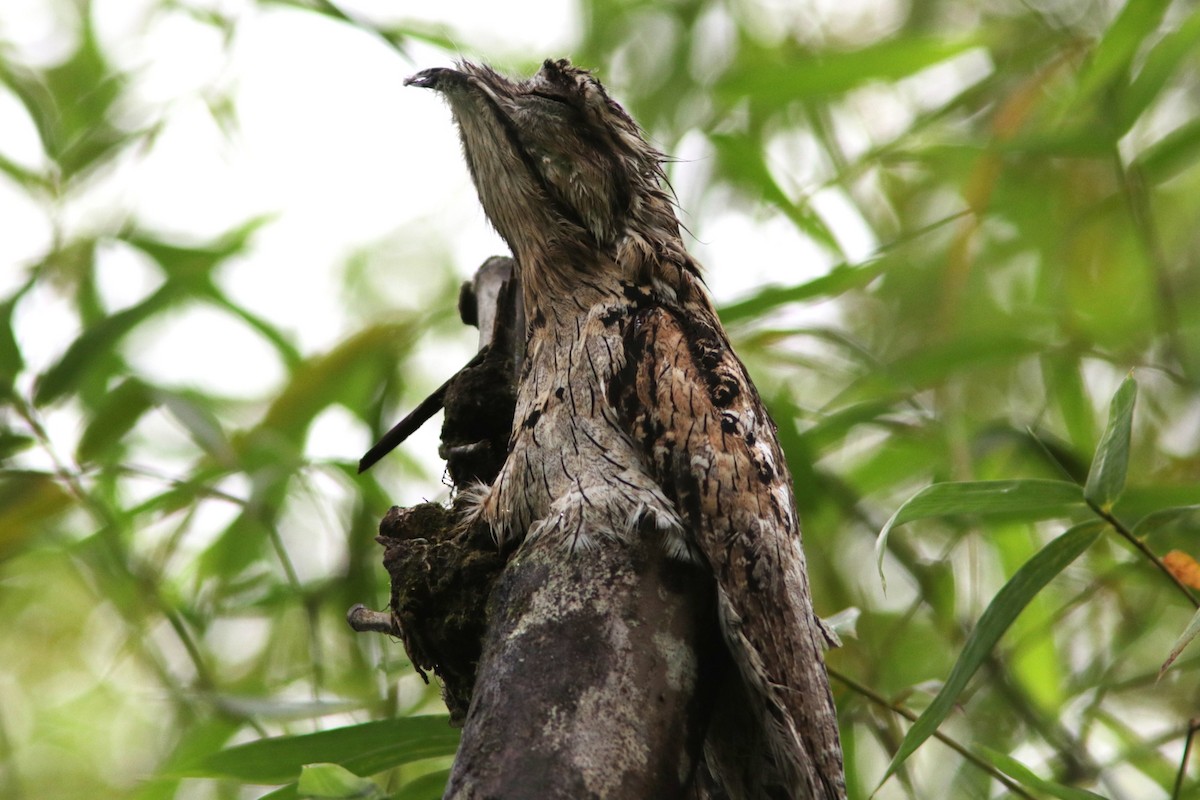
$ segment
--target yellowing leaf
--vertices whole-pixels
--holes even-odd
[[[1172,574],[1182,583],[1193,589],[1200,589],[1200,564],[1191,555],[1179,550],[1172,550],[1162,558],[1163,563]]]

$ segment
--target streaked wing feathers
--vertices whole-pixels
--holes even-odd
[[[625,366],[610,386],[610,398],[635,441],[640,444],[658,480],[690,524],[699,548],[717,578],[722,630],[750,697],[768,731],[767,738],[775,765],[796,798],[844,798],[836,719],[823,662],[823,638],[813,613],[789,474],[771,422],[741,362],[732,351],[723,330],[707,308],[675,309],[656,305],[634,312],[625,334]]]

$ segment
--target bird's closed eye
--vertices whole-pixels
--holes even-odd
[[[570,107],[572,106],[564,97],[544,92],[533,91],[529,93],[533,96],[565,106]]]

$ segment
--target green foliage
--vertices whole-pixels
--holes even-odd
[[[1166,554],[1200,559],[1200,237],[1200,10],[1181,0],[817,4],[581,0],[578,39],[564,50],[599,73],[666,153],[695,251],[714,278],[753,269],[770,280],[718,298],[726,324],[773,412],[794,475],[818,610],[861,609],[856,634],[829,655],[853,797],[1200,797],[1195,755],[1197,588]],[[0,194],[45,222],[44,242],[0,273],[0,614],[0,795],[7,797],[429,797],[439,794],[457,737],[395,643],[347,631],[341,615],[355,601],[383,607],[388,593],[373,530],[392,501],[440,494],[436,463],[409,446],[364,478],[354,474],[361,448],[446,377],[460,331],[453,312],[455,282],[491,252],[454,265],[424,217],[388,237],[328,256],[345,318],[322,337],[238,289],[238,278],[270,270],[269,242],[289,229],[266,208],[219,233],[158,225],[147,211],[117,208],[104,186],[139,186],[129,171],[149,163],[182,115],[203,108],[224,148],[236,148],[249,101],[216,72],[193,96],[156,100],[145,71],[114,48],[109,4],[53,3],[55,47],[9,46],[9,12],[0,12],[0,114],[0,154]],[[550,54],[472,44],[470,35],[422,22],[367,20],[324,0],[258,0],[235,19],[225,3],[145,3],[145,34],[187,28],[234,64],[246,32],[264,18],[301,21],[334,37],[352,32],[403,75],[439,50],[528,69]],[[218,368],[183,379],[145,353],[199,313],[213,349],[236,333]],[[743,264],[708,252],[731,214],[764,235],[742,242]],[[221,379],[252,362],[263,377],[240,391]],[[446,131],[407,130],[397,149],[415,151]],[[276,293],[306,285],[313,272],[296,264]],[[424,286],[408,304],[390,302],[395,284]],[[322,430],[352,431],[332,456]],[[347,152],[309,153],[297,172]],[[35,146],[18,146],[23,124]]]
[[[450,728],[444,715],[408,717],[367,723],[309,734],[266,739],[208,754],[186,772],[203,776],[221,775],[252,783],[278,783],[297,782],[303,794],[305,784],[349,784],[349,791],[360,791],[366,784],[348,780],[343,773],[354,775],[370,775],[403,764],[441,756],[452,756],[458,744],[458,732]],[[310,766],[320,764],[322,769],[313,771]],[[355,796],[326,794],[320,796]]]
[[[1132,418],[1137,386],[1132,378],[1126,378],[1111,403],[1109,421],[1092,463],[1084,490],[1084,496],[1089,503],[1098,506],[1107,512],[1112,510],[1114,504],[1124,489],[1127,473],[1131,440]]]

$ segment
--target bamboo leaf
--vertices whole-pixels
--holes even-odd
[[[383,797],[383,792],[374,782],[358,776],[338,764],[318,763],[303,766],[297,785],[297,793],[303,796],[318,798],[365,798],[372,800]]]
[[[249,782],[275,784],[297,780],[303,766],[315,763],[335,763],[359,775],[369,775],[397,765],[427,758],[452,755],[457,747],[459,732],[449,726],[448,716],[431,715],[384,720],[310,734],[269,738],[217,752],[200,759],[185,773],[193,776],[230,777]]]
[[[842,93],[872,81],[896,81],[948,60],[982,44],[981,36],[973,34],[956,38],[911,36],[891,38],[854,50],[828,50],[821,52],[784,52],[772,53],[731,69],[718,84],[718,93],[731,100],[751,94],[757,101],[774,106],[781,106],[799,99],[821,97]],[[787,64],[779,63],[786,56]]]
[[[1146,38],[1156,30],[1171,0],[1132,0],[1126,3],[1093,51],[1089,64],[1080,81],[1080,96],[1088,96],[1098,92],[1126,75],[1130,65]]]
[[[1086,790],[1065,786],[1059,783],[1041,778],[1023,764],[1007,755],[987,747],[981,747],[981,752],[994,765],[1010,777],[1015,779],[1025,786],[1062,800],[1106,800],[1102,796]]]
[[[21,101],[37,129],[40,140],[48,156],[54,160],[66,178],[110,157],[117,146],[132,138],[112,125],[110,111],[124,84],[124,77],[112,68],[96,35],[90,12],[80,15],[77,45],[70,55],[49,69],[36,71],[0,59],[0,81],[12,89]]]
[[[43,473],[28,471],[9,471],[0,476],[0,558],[4,558],[16,551],[25,542],[41,531],[45,523],[72,507],[76,499],[52,477]]]
[[[1132,533],[1139,538],[1146,538],[1172,528],[1180,528],[1185,532],[1193,535],[1200,530],[1200,505],[1187,505],[1156,510],[1139,519],[1132,529]]]
[[[882,272],[885,266],[883,258],[862,265],[840,264],[834,267],[825,275],[795,286],[770,286],[745,299],[724,306],[720,312],[721,320],[728,324],[748,318],[756,318],[780,306],[811,299],[836,297],[848,291],[866,286]]]
[[[1200,8],[1170,31],[1148,52],[1136,77],[1121,97],[1122,131],[1127,131],[1142,114],[1161,94],[1170,84],[1170,79],[1183,61],[1195,53],[1200,40]]]
[[[719,165],[723,173],[736,185],[745,191],[755,193],[779,209],[801,230],[831,251],[844,256],[837,241],[832,232],[820,217],[809,206],[795,203],[778,183],[772,174],[764,156],[764,149],[759,142],[747,137],[721,134],[713,134],[708,137],[716,149]]]
[[[435,800],[444,796],[446,785],[449,779],[450,770],[446,769],[426,774],[414,779],[406,784],[396,793],[391,796],[390,800]]]
[[[36,443],[35,439],[27,435],[7,430],[0,430],[0,463],[10,458],[14,455],[31,447]]]
[[[17,302],[23,294],[23,290],[0,305],[0,397],[12,391],[14,380],[24,367],[24,360],[13,331],[13,312]]]
[[[218,418],[206,404],[202,396],[183,392],[156,389],[153,394],[154,399],[187,430],[193,440],[219,463],[230,464],[236,457],[236,453]]]
[[[101,461],[129,432],[153,405],[152,392],[144,383],[134,377],[124,381],[105,396],[101,405],[93,415],[82,435],[76,450],[76,457],[82,463],[95,463]]]
[[[312,357],[297,367],[284,389],[275,397],[259,425],[249,434],[248,439],[262,438],[279,439],[298,444],[313,419],[325,408],[336,403],[343,403],[352,408],[365,406],[372,392],[395,362],[416,341],[417,333],[413,326],[404,322],[370,326],[345,339],[327,353]]]
[[[142,235],[132,235],[124,238],[130,245],[140,250],[159,264],[172,281],[185,285],[192,291],[212,294],[210,276],[216,267],[233,256],[245,251],[253,236],[273,218],[269,214],[253,218],[223,233],[208,243],[192,246],[180,246]]]
[[[1132,416],[1138,387],[1132,377],[1126,377],[1111,401],[1108,425],[1097,448],[1084,490],[1084,496],[1088,502],[1109,512],[1124,488],[1128,463],[1132,424]]]
[[[261,796],[258,800],[301,800],[301,796],[298,791],[296,782],[292,782]]]
[[[111,355],[125,335],[141,323],[171,305],[178,297],[175,286],[168,283],[141,302],[105,318],[82,332],[67,349],[58,362],[41,375],[34,394],[34,400],[37,405],[44,405],[60,398],[72,390]]]
[[[972,514],[985,516],[1001,515],[1015,519],[1034,520],[1057,517],[1083,505],[1083,496],[1078,486],[1070,482],[1032,479],[1017,480],[941,483],[930,485],[905,502],[886,523],[878,536],[876,548],[879,569],[882,576],[882,563],[887,540],[892,530],[913,520]]]
[[[1151,183],[1161,183],[1173,177],[1180,172],[1193,166],[1200,157],[1200,118],[1183,123],[1144,150],[1134,161],[1132,167],[1143,172]]]
[[[1048,544],[1020,568],[991,601],[964,646],[962,652],[937,696],[908,731],[885,773],[882,783],[935,731],[950,712],[968,682],[1018,615],[1036,595],[1094,542],[1104,530],[1104,524],[1099,521],[1089,521],[1071,528]]]
[[[843,391],[839,398],[841,402],[871,398],[898,389],[922,388],[936,384],[951,376],[959,375],[1000,365],[1008,365],[1045,350],[1046,343],[1021,335],[970,335],[946,344],[923,347],[912,353],[897,358],[881,370],[870,372]]]
[[[1177,639],[1159,671],[1159,679],[1177,659],[1182,652],[1200,633],[1200,610],[1196,610],[1187,626]]]

